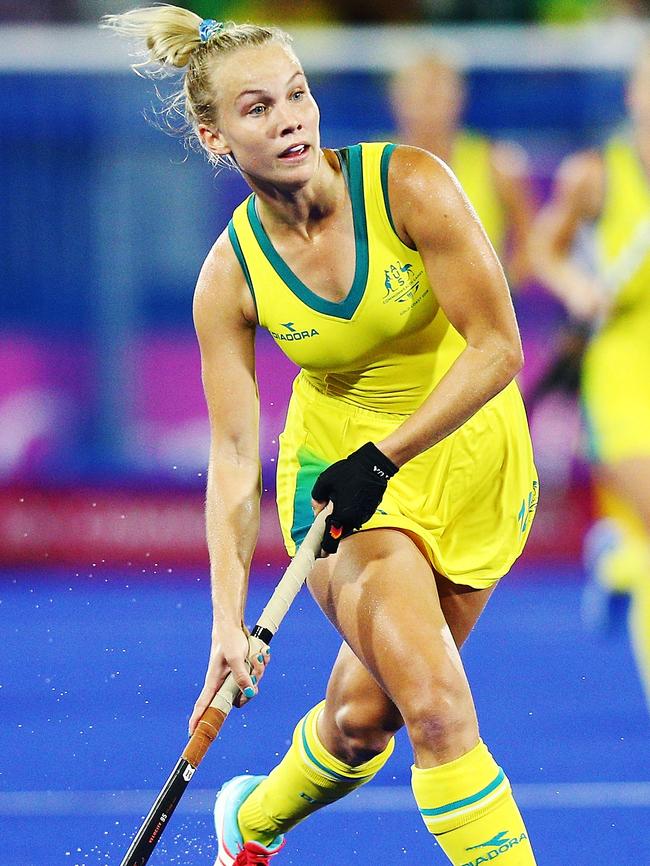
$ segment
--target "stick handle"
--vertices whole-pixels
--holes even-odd
[[[133,840],[120,866],[145,866],[150,857],[196,769],[219,732],[239,692],[233,676],[229,674],[210,705],[203,714],[194,733]],[[267,647],[294,599],[307,578],[320,551],[328,509],[318,515],[301,546],[274,591],[250,637],[252,652],[259,652]]]
[[[222,710],[211,705],[206,708],[184,750],[181,757],[196,769],[216,738],[227,716]]]
[[[325,521],[328,510],[319,513],[294,557],[278,583],[252,631],[250,639],[251,654],[255,654],[266,649],[298,593],[307,579],[320,552],[325,528]],[[232,673],[230,673],[203,714],[182,755],[194,768],[198,766],[212,743],[217,736],[240,691]]]
[[[279,582],[262,612],[252,634],[262,630],[269,632],[269,639],[276,633],[283,619],[298,593],[309,576],[314,564],[320,553],[325,529],[325,520],[331,508],[319,512],[300,547]]]

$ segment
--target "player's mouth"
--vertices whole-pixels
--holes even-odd
[[[279,154],[279,158],[288,162],[296,162],[305,157],[310,148],[309,144],[303,143],[298,143],[287,148]]]

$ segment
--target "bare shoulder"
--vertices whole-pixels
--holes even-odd
[[[242,324],[256,325],[256,314],[253,300],[247,285],[244,273],[230,241],[227,230],[224,230],[214,244],[207,256],[200,271],[194,294],[193,313],[197,330],[209,326],[213,327],[216,321],[236,323],[240,319]]]
[[[388,179],[391,210],[396,229],[402,240],[413,238],[411,227],[416,222],[420,231],[426,227],[426,233],[431,236],[443,234],[448,227],[475,217],[471,207],[457,179],[449,167],[439,158],[425,150],[401,144],[395,149],[390,162]]]
[[[568,156],[561,163],[556,173],[554,194],[556,199],[564,202],[566,206],[579,212],[586,217],[595,218],[601,210],[604,195],[605,173],[602,155],[596,150],[586,150]]]
[[[433,191],[442,191],[446,188],[459,188],[459,184],[453,173],[443,160],[424,149],[408,145],[397,145],[391,157],[389,172],[389,181],[397,190],[410,192],[414,194],[429,194]]]

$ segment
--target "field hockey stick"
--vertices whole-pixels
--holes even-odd
[[[217,736],[240,691],[232,673],[230,673],[201,717],[191,738],[137,833],[120,866],[144,866],[149,859],[183,794],[189,782],[213,741]],[[266,650],[296,596],[308,577],[321,550],[326,515],[332,509],[327,509],[319,513],[296,554],[280,580],[252,631],[249,640],[252,656]]]

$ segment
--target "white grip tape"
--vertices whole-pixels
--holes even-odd
[[[258,637],[251,635],[249,638],[249,660],[261,654],[263,655],[268,647],[268,645]],[[249,665],[252,666],[249,661]]]
[[[258,619],[257,624],[269,630],[272,634],[276,633],[289,608],[311,572],[315,561],[320,553],[325,527],[325,520],[331,509],[326,509],[318,514],[300,547],[276,587],[269,601]]]
[[[225,680],[211,701],[210,706],[219,710],[227,717],[232,708],[234,701],[240,693],[239,687],[232,673],[229,673]]]
[[[316,559],[320,553],[325,527],[325,520],[332,508],[328,508],[318,514],[299,549],[280,580],[257,622],[261,626],[275,634],[288,610],[310,573]],[[217,692],[210,705],[228,715],[240,690],[234,677],[231,672]],[[250,636],[249,640],[251,656],[266,650],[266,644],[257,637]]]

